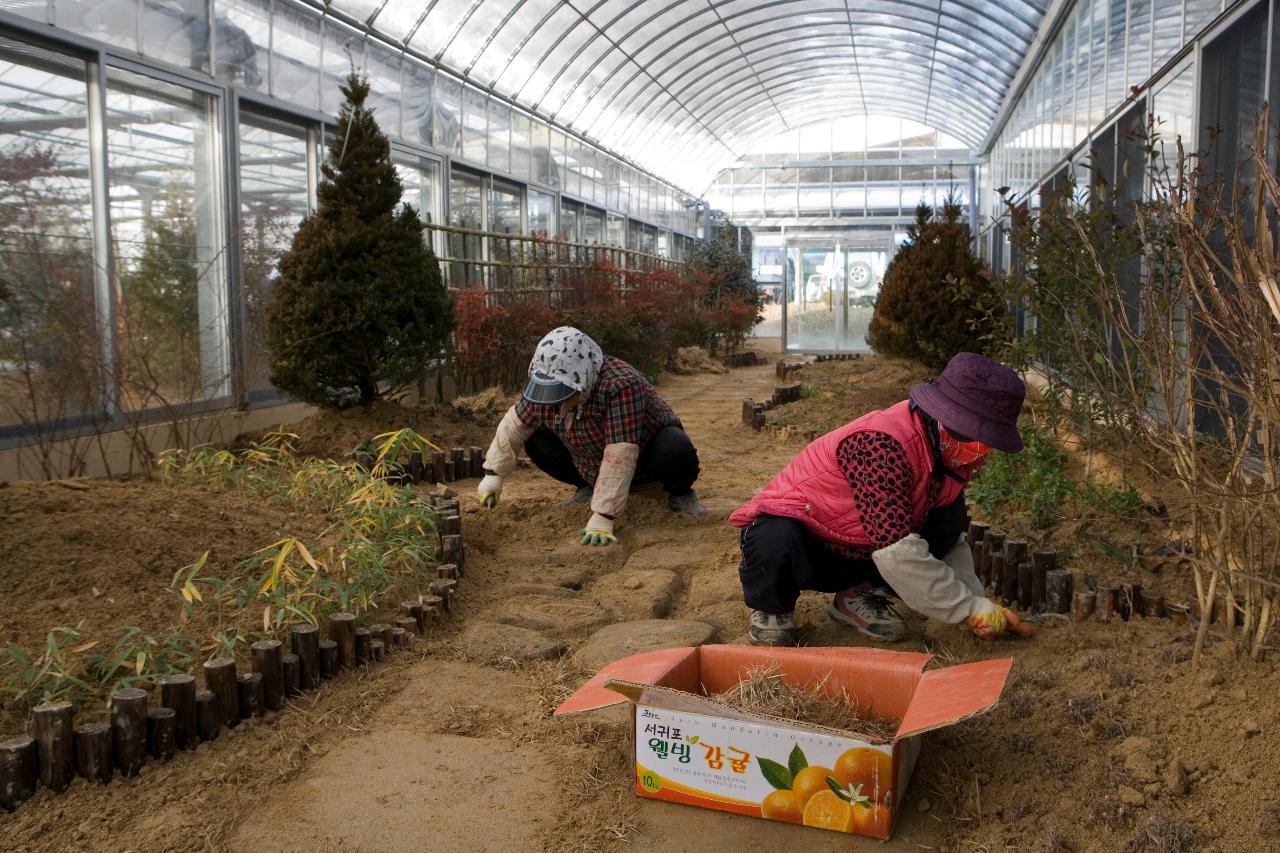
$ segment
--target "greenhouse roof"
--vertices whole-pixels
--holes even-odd
[[[602,0],[329,0],[326,8],[463,76],[468,82],[551,119],[678,183],[693,187],[765,139],[792,128],[841,115],[883,114],[912,119],[942,130],[972,146],[979,145],[994,122],[1017,71],[1034,40],[1050,0]]]

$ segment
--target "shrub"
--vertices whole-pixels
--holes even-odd
[[[452,306],[442,282],[437,258],[423,240],[423,226],[415,209],[401,203],[403,188],[391,159],[389,143],[365,103],[369,93],[368,77],[352,72],[342,90],[346,98],[323,170],[318,210],[302,222],[280,264],[280,276],[268,317],[268,340],[271,352],[271,382],[301,400],[325,407],[342,407],[356,403],[366,405],[415,381],[443,349],[453,322]]]
[[[888,265],[867,334],[870,345],[879,353],[915,359],[935,368],[941,368],[959,351],[985,352],[992,349],[1005,324],[1005,313],[997,290],[993,287],[987,268],[972,248],[970,232],[955,197],[947,198],[938,214],[924,202],[917,206],[915,223],[908,228],[908,239]]]

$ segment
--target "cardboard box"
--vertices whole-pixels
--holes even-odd
[[[923,733],[953,724],[991,709],[998,700],[1012,663],[1011,659],[991,660],[925,671],[931,655],[864,648],[761,648],[733,645],[711,645],[641,653],[610,663],[555,710],[556,715],[577,713],[631,701],[635,739],[636,795],[885,839],[891,834],[919,753]],[[834,691],[842,688],[872,715],[901,721],[894,737],[882,742],[869,742],[847,732],[741,712],[707,697],[734,687],[748,669],[775,664],[786,682],[802,687],[823,682]]]

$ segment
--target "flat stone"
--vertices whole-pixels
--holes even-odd
[[[560,598],[575,598],[578,594],[574,589],[563,586],[550,586],[538,584],[515,584],[503,590],[517,596],[540,596]]]
[[[655,618],[664,616],[668,613],[678,585],[678,578],[674,572],[654,569],[639,571],[626,570],[602,576],[591,588],[591,594],[605,609],[618,613],[620,618],[629,619]]]
[[[617,616],[612,610],[568,590],[573,597],[564,597],[558,589],[555,594],[523,595],[512,598],[505,602],[494,621],[504,624],[555,634],[577,633],[604,625],[614,620]]]
[[[522,627],[484,622],[473,622],[464,632],[460,641],[468,655],[481,659],[506,659],[521,660],[554,659],[564,653],[565,647],[563,643]]]
[[[699,609],[732,602],[741,606],[745,615],[749,611],[743,603],[743,592],[741,582],[737,571],[717,567],[698,570],[687,580],[688,592],[685,606],[695,609]]]
[[[591,636],[574,654],[575,660],[589,669],[596,670],[615,660],[634,654],[658,649],[701,645],[712,640],[715,632],[713,627],[703,622],[680,620],[649,619],[615,624],[604,627]]]

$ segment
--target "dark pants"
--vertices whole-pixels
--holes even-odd
[[[675,426],[666,426],[653,435],[649,442],[641,448],[632,482],[633,487],[660,482],[665,492],[673,496],[681,496],[689,493],[699,474],[699,464],[696,450],[682,428]],[[555,479],[576,487],[583,487],[589,485],[582,477],[573,462],[569,450],[555,433],[544,427],[535,431],[525,443],[525,450],[536,467]]]
[[[739,571],[746,604],[751,608],[771,613],[784,613],[793,611],[801,590],[837,592],[865,583],[888,588],[872,560],[844,558],[836,554],[803,523],[795,519],[761,514],[742,530],[740,538],[742,554]],[[929,542],[931,554],[940,558],[952,548],[970,522],[962,494],[952,505],[932,510],[927,516],[924,528],[919,534]]]

